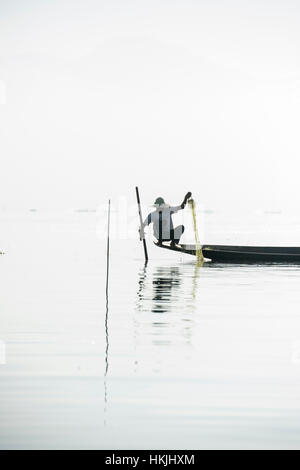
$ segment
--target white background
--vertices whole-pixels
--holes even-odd
[[[0,1],[0,78],[6,86],[6,102],[0,106],[0,156],[1,160],[0,193],[0,208],[25,207],[51,208],[64,207],[96,207],[109,197],[129,196],[134,201],[134,184],[140,185],[144,202],[150,205],[157,196],[163,196],[171,203],[179,203],[186,191],[191,190],[198,202],[209,208],[216,206],[283,209],[298,207],[300,66],[299,61],[299,3],[294,0],[243,0],[127,1],[105,0],[14,1],[8,2]]]

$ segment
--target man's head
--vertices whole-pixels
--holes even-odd
[[[163,198],[162,197],[158,197],[158,199],[157,197],[154,203],[154,206],[158,208],[158,207],[166,205],[165,204],[165,202]]]

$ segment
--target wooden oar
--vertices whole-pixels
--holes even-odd
[[[140,222],[140,238],[143,242],[145,259],[145,264],[147,264],[148,260],[148,255],[147,248],[144,231],[143,228],[143,221],[141,209],[139,193],[138,187],[136,187],[136,195],[137,199],[138,207]]]

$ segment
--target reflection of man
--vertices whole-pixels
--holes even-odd
[[[153,299],[152,312],[155,313],[165,313],[171,310],[174,305],[175,301],[174,293],[173,289],[177,289],[180,288],[181,282],[181,276],[178,267],[166,268],[159,267],[154,274],[152,283],[153,287],[153,294],[152,301]]]
[[[185,197],[181,205],[177,206],[170,206],[166,203],[162,197],[158,197],[154,203],[154,207],[156,207],[156,211],[153,212],[148,215],[143,224],[142,231],[146,225],[153,223],[153,227],[154,235],[160,244],[165,241],[171,241],[171,246],[174,246],[180,242],[180,238],[184,231],[184,226],[182,225],[178,226],[174,228],[173,226],[172,215],[180,210],[184,209],[188,200],[191,196],[191,192],[188,192]]]

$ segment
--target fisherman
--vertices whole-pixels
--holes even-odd
[[[174,228],[172,220],[172,215],[185,208],[187,202],[191,197],[191,192],[188,192],[185,197],[181,205],[177,206],[170,206],[166,204],[163,198],[159,197],[155,200],[154,207],[156,207],[156,210],[148,215],[143,224],[142,229],[142,234],[145,227],[153,222],[153,227],[154,235],[160,245],[164,242],[170,241],[172,247],[179,243],[181,237],[184,231],[184,226],[180,225]]]

